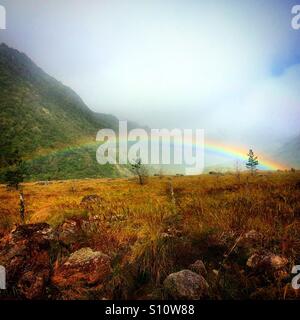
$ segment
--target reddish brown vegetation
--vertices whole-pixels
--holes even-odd
[[[173,177],[171,182],[167,177],[151,178],[147,185],[140,186],[133,180],[88,180],[57,182],[45,185],[31,183],[23,185],[26,208],[26,223],[34,223],[38,225],[19,226],[13,233],[9,233],[14,226],[21,223],[18,214],[18,194],[2,186],[0,190],[0,229],[4,237],[1,242],[0,264],[7,266],[9,286],[8,295],[13,298],[80,299],[107,299],[111,298],[126,299],[162,299],[168,296],[163,284],[168,275],[184,269],[196,270],[191,265],[197,260],[203,260],[207,272],[205,276],[209,285],[208,299],[297,299],[298,291],[291,288],[291,268],[300,262],[300,205],[299,172],[288,173],[268,173],[256,176],[241,175],[238,179],[235,175],[187,177]],[[72,255],[82,248],[88,248],[86,252],[89,258],[85,262],[72,260]],[[273,268],[274,263],[281,267]]]

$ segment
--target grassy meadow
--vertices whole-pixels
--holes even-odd
[[[184,177],[150,177],[146,185],[139,185],[134,178],[124,179],[93,179],[26,183],[22,185],[25,201],[25,223],[47,222],[60,232],[62,226],[70,220],[85,221],[74,235],[69,248],[71,252],[86,246],[104,252],[113,258],[113,272],[106,285],[113,289],[113,297],[117,299],[162,299],[166,298],[162,285],[163,280],[169,274],[183,269],[198,259],[202,259],[207,267],[210,286],[209,299],[296,299],[298,294],[290,287],[292,266],[300,264],[300,172],[261,172],[253,176],[245,173],[239,174],[207,175]],[[287,257],[289,261],[287,274],[269,275],[250,271],[246,265],[249,254],[254,250],[268,250]],[[0,185],[0,234],[4,235],[21,222],[19,216],[19,192]],[[262,236],[252,249],[240,241],[241,237],[253,229]],[[97,195],[93,201],[82,201],[84,196]],[[62,253],[53,263],[58,265],[64,258]]]

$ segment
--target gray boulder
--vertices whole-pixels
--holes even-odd
[[[178,300],[198,300],[207,296],[208,294],[208,290],[209,286],[205,279],[200,275],[190,270],[183,270],[176,273],[172,273],[166,278],[163,284],[166,291],[173,299]]]

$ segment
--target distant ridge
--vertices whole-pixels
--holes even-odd
[[[281,161],[292,167],[294,167],[298,169],[300,169],[300,135],[299,135],[284,144],[278,151],[275,156],[279,158],[280,160]]]

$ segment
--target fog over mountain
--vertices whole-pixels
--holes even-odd
[[[294,1],[269,0],[265,1],[212,1],[207,2],[194,0],[182,1],[92,0],[88,2],[82,0],[48,1],[34,1],[2,0],[7,12],[7,30],[0,32],[0,40],[30,56],[39,66],[74,90],[93,111],[115,115],[122,119],[129,119],[154,128],[204,128],[207,138],[233,145],[252,147],[272,153],[299,134],[300,100],[300,32],[291,28],[291,9]]]

